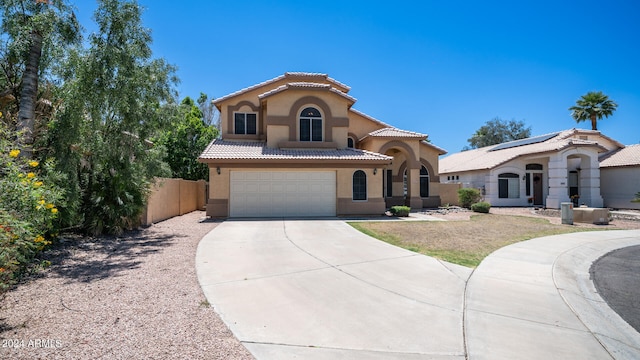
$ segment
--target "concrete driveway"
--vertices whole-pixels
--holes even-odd
[[[225,221],[200,241],[196,257],[198,278],[207,299],[241,342],[259,359],[466,359],[555,359],[575,358],[588,359],[630,359],[640,357],[640,336],[602,301],[589,278],[589,266],[601,255],[613,249],[640,243],[640,231],[613,231],[570,234],[537,239],[508,246],[487,257],[475,271],[395,247],[362,234],[340,220],[273,220],[269,221]]]
[[[446,263],[386,244],[362,234],[340,220],[275,220],[271,221],[225,221],[200,242],[196,259],[199,281],[208,300],[241,342],[259,359],[360,359],[439,359],[464,358],[463,325],[463,297],[466,280],[471,272],[468,268]]]

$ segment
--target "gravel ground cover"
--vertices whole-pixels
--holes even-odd
[[[202,220],[204,213],[198,211],[156,224],[149,228],[128,233],[120,237],[105,237],[93,239],[69,239],[46,254],[52,265],[44,271],[28,278],[0,299],[0,359],[252,359],[252,357],[233,335],[206,300],[197,281],[195,269],[195,253],[199,240],[218,224]]]
[[[493,207],[489,210],[491,214],[503,215],[526,216],[546,219],[552,224],[562,224],[560,210],[528,207]],[[614,229],[640,229],[640,217],[628,216],[614,215],[608,226],[574,222],[574,224],[569,226],[581,228]],[[429,209],[423,210],[422,212],[429,215],[446,220],[454,221],[461,220],[469,220],[472,215],[476,215],[476,213],[466,209],[458,207],[449,207],[451,208]],[[626,212],[637,213],[640,215],[640,211],[634,210],[625,210]]]

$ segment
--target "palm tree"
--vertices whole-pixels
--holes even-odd
[[[599,91],[595,92],[589,92],[576,101],[576,105],[569,108],[570,111],[572,111],[571,116],[578,122],[591,120],[592,130],[597,130],[597,120],[601,120],[604,115],[605,118],[613,114],[618,105],[614,101],[609,99],[607,95]]]

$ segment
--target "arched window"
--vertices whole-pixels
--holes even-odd
[[[361,170],[356,170],[353,175],[353,200],[367,200],[367,192],[366,173]]]
[[[354,145],[354,139],[352,137],[348,137],[347,142],[347,146],[348,148],[352,148],[356,147]]]
[[[520,198],[520,191],[519,187],[520,181],[518,174],[510,173],[503,173],[498,175],[499,194],[499,198]]]
[[[300,141],[323,141],[322,120],[322,116],[320,112],[316,108],[310,107],[306,107],[300,114],[299,125],[300,135]]]
[[[420,196],[424,198],[425,197],[429,197],[429,175],[428,171],[425,166],[422,166],[420,172]]]

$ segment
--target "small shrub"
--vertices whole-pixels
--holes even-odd
[[[393,216],[404,217],[408,217],[410,212],[410,207],[404,206],[395,206],[391,207],[390,212]]]
[[[489,213],[490,207],[491,209],[491,204],[487,202],[479,202],[471,205],[471,209],[473,212],[484,213]]]
[[[640,192],[639,192],[635,194],[635,199],[634,199],[630,202],[639,203],[640,203]]]
[[[481,199],[481,195],[480,190],[473,188],[462,188],[458,190],[458,197],[460,202],[460,206],[465,208],[470,209],[472,204],[478,203]]]

